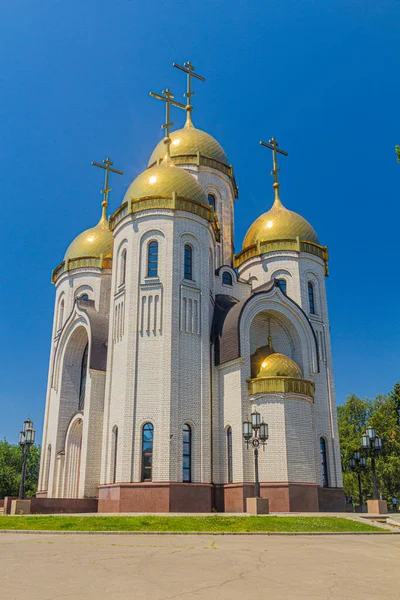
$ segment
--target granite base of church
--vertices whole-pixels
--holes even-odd
[[[73,498],[46,498],[41,491],[40,495],[30,499],[31,503],[31,514],[57,514],[90,513],[98,513],[98,498],[85,498],[81,499]]]
[[[384,500],[368,500],[367,503],[367,509],[368,513],[379,514],[386,514],[388,513],[388,509],[387,502]]]
[[[246,510],[247,514],[256,515],[262,515],[269,514],[269,501],[267,498],[255,497],[247,498],[246,503]]]
[[[100,486],[98,508],[99,512],[111,513],[128,512],[200,512],[210,512],[215,508],[218,512],[239,513],[245,513],[247,509],[247,498],[255,498],[255,487],[253,483],[243,483],[219,485],[207,484],[161,483],[149,482],[147,483],[135,483],[113,484]],[[333,488],[321,488],[315,484],[295,483],[261,483],[260,488],[261,499],[269,499],[269,512],[345,512],[345,501],[343,489]]]
[[[150,482],[148,483],[133,483],[104,485],[99,487],[99,512],[183,512],[211,512],[213,507],[213,484],[179,483],[162,483]]]

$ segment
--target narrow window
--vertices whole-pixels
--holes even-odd
[[[323,487],[329,487],[328,472],[327,457],[326,448],[326,444],[325,439],[321,437],[320,440],[320,453],[321,465],[322,483]]]
[[[88,344],[86,344],[83,354],[81,363],[80,386],[79,393],[78,410],[84,410],[85,394],[85,390],[87,374],[88,354]]]
[[[212,194],[208,194],[208,200],[209,204],[211,207],[214,213],[215,213],[216,209],[216,200],[214,195]]]
[[[121,257],[121,261],[120,280],[120,285],[124,285],[126,280],[126,268],[127,252],[125,248],[122,252]]]
[[[154,429],[152,423],[147,423],[143,426],[142,443],[142,468],[141,481],[152,481],[152,466],[153,444],[153,435]]]
[[[314,286],[312,282],[308,282],[308,293],[309,305],[309,309],[311,314],[315,314],[315,309],[314,290]]]
[[[62,328],[64,320],[64,300],[63,298],[60,304],[59,314],[59,318],[58,329],[59,330]]]
[[[225,271],[223,274],[223,279],[222,277],[223,284],[232,286],[233,284],[232,280],[232,276],[229,272]]]
[[[48,490],[49,476],[50,472],[51,456],[51,444],[49,444],[47,449],[46,462],[45,473],[45,477],[43,485],[43,490]]]
[[[184,279],[191,280],[193,279],[192,274],[193,276],[193,251],[192,247],[188,244],[186,244],[184,248]]]
[[[112,483],[116,483],[117,458],[118,444],[118,428],[116,425],[113,429],[113,445],[112,466]]]
[[[158,241],[153,241],[148,244],[148,262],[147,277],[158,277]]]
[[[287,283],[285,279],[277,279],[278,284],[281,290],[284,294],[286,294],[287,288]]]
[[[233,481],[233,458],[232,453],[233,455],[232,448],[232,428],[228,426],[227,433],[227,447],[228,469],[228,483],[232,483]]]
[[[187,423],[183,427],[183,479],[182,477],[183,482],[192,482],[191,464],[192,436],[191,428]]]

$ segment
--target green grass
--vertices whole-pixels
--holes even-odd
[[[0,530],[88,531],[119,531],[184,532],[300,532],[360,532],[385,531],[370,524],[344,518],[332,517],[285,517],[273,516],[253,517],[223,516],[215,515],[202,517],[136,516],[103,516],[86,517],[64,516],[4,516],[0,518]]]

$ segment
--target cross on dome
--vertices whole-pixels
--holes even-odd
[[[277,166],[277,152],[285,156],[288,156],[288,153],[278,148],[279,145],[276,139],[274,137],[269,140],[269,144],[261,140],[259,144],[272,150],[273,162],[273,171],[270,171],[274,178],[274,182],[273,187],[275,191],[275,201],[280,202],[279,193],[279,189],[280,185],[278,181],[278,173],[280,170]]]
[[[102,215],[101,219],[106,221],[106,213],[108,205],[108,194],[113,189],[109,187],[109,173],[112,172],[118,174],[123,175],[123,172],[117,169],[113,168],[113,163],[109,157],[103,160],[103,164],[92,161],[91,165],[101,168],[105,170],[105,179],[104,188],[99,192],[103,194],[102,211]]]
[[[192,90],[192,76],[204,82],[205,78],[194,72],[195,66],[189,61],[184,63],[184,67],[174,62],[173,66],[186,73],[187,73],[187,91],[184,95],[187,99],[187,103],[186,107],[188,122],[190,122],[190,114],[193,109],[191,102],[191,97],[195,94]]]
[[[185,106],[182,104],[174,100],[174,96],[168,87],[166,90],[163,90],[162,95],[152,92],[150,92],[150,96],[157,99],[164,101],[166,104],[166,123],[162,125],[162,128],[165,129],[165,137],[164,142],[167,147],[167,155],[170,159],[170,146],[171,142],[170,135],[170,130],[174,123],[170,121],[170,109],[171,105],[185,110]]]

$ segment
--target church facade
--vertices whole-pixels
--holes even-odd
[[[214,509],[230,512],[244,512],[247,498],[255,495],[254,455],[243,439],[243,424],[255,410],[269,427],[269,439],[259,454],[260,495],[269,498],[271,512],[339,510],[344,506],[325,281],[327,273],[327,248],[321,245],[313,228],[304,218],[284,207],[281,200],[276,163],[277,143],[270,140],[274,158],[273,207],[252,224],[237,255],[234,251],[234,206],[238,195],[233,170],[221,145],[209,134],[194,127],[189,93],[185,127],[169,132],[169,109],[174,103],[164,94],[167,107],[166,138],[155,147],[147,169],[130,184],[119,208],[107,220],[108,177],[112,163],[105,160],[106,178],[102,217],[96,226],[79,234],[67,250],[63,261],[53,272],[55,302],[38,496],[52,498],[98,498],[100,512],[184,511],[208,512]]]

